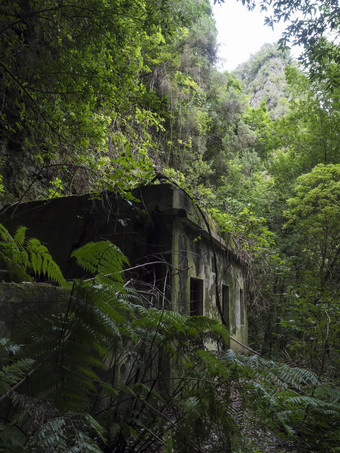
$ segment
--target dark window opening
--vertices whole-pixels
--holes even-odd
[[[244,292],[241,288],[240,291],[240,321],[241,325],[244,325],[245,321],[245,317],[244,296]]]
[[[222,285],[222,310],[223,314],[226,324],[227,329],[229,330],[230,329],[229,308],[230,310],[230,289],[228,285]]]
[[[216,275],[216,265],[215,256],[211,256],[211,265],[212,273],[215,273]]]
[[[190,316],[204,315],[203,314],[203,280],[191,278],[190,281]]]

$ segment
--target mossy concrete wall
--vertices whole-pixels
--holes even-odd
[[[135,268],[128,277],[144,284],[146,288],[157,287],[159,295],[165,291],[165,298],[157,299],[162,306],[190,315],[190,279],[199,279],[202,283],[202,314],[215,318],[220,319],[216,304],[216,293],[218,289],[220,301],[223,301],[223,286],[228,288],[229,300],[228,307],[224,309],[231,335],[243,344],[247,344],[247,328],[246,303],[240,299],[245,297],[245,266],[215,233],[210,235],[200,212],[187,194],[183,191],[168,184],[159,184],[140,188],[133,194],[139,201],[124,200],[116,194],[106,192],[96,196],[91,195],[67,197],[58,199],[37,201],[7,208],[0,212],[0,221],[13,233],[20,224],[29,227],[28,235],[36,237],[48,247],[53,257],[60,267],[66,278],[79,277],[80,271],[70,256],[72,251],[90,241],[109,240],[116,244],[130,260],[131,267]],[[216,283],[215,256],[217,261],[217,285]],[[238,345],[232,342],[231,346],[235,349],[239,349]]]
[[[0,311],[1,315],[0,322],[0,337],[10,338],[15,342],[19,342],[23,341],[23,328],[27,323],[27,319],[31,322],[43,320],[47,316],[56,310],[57,307],[64,309],[67,305],[71,292],[63,288],[42,284],[28,284],[6,283],[0,283]]]
[[[248,329],[245,298],[246,284],[245,272],[246,268],[228,248],[223,242],[209,236],[205,230],[198,231],[195,225],[189,220],[175,219],[173,228],[172,263],[174,271],[172,275],[171,296],[174,309],[185,314],[190,314],[190,279],[199,279],[202,283],[203,294],[202,301],[202,310],[201,314],[219,320],[221,319],[216,302],[218,290],[219,299],[230,334],[237,340],[246,345],[248,341]],[[231,348],[239,352],[243,349],[240,345],[231,340]],[[223,296],[223,287],[228,288],[228,301]],[[215,268],[215,258],[218,264]],[[213,239],[214,247],[210,244]],[[241,301],[242,293],[244,299]]]

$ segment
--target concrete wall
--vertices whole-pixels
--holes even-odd
[[[0,336],[13,339],[11,340],[18,343],[24,342],[22,326],[26,326],[26,320],[39,322],[58,308],[63,311],[66,307],[70,297],[70,291],[62,288],[41,284],[28,284],[6,283],[2,282],[0,285],[0,311],[1,315],[0,322]]]
[[[198,231],[196,225],[185,219],[174,219],[173,238],[172,246],[173,254],[172,299],[174,309],[188,315],[190,314],[190,279],[199,279],[202,283],[202,314],[209,317],[219,320],[221,319],[216,302],[216,291],[218,291],[220,304],[231,335],[237,340],[246,345],[248,340],[248,330],[246,308],[246,290],[245,267],[223,243],[213,238],[214,248],[217,261],[217,277],[215,266],[215,258],[210,237],[205,230]],[[242,348],[236,343],[231,340],[231,347],[239,352]]]

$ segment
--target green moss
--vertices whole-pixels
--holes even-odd
[[[0,283],[0,310],[1,314],[0,335],[11,338],[19,333],[20,327],[25,319],[37,317],[41,318],[58,309],[62,310],[66,307],[70,292],[69,290],[62,288],[49,285],[39,284]]]

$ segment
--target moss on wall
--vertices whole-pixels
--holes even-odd
[[[186,315],[190,315],[190,279],[197,279],[202,282],[203,294],[203,314],[211,318],[221,320],[216,303],[216,273],[214,255],[211,243],[213,239],[217,262],[219,299],[222,305],[223,299],[223,286],[229,287],[229,308],[227,316],[230,334],[238,341],[246,345],[248,341],[248,332],[245,297],[246,284],[245,273],[245,266],[228,248],[223,242],[218,240],[215,234],[212,239],[202,227],[197,229],[197,223],[193,223],[190,218],[178,218],[174,220],[172,247],[173,261],[172,293],[171,297],[174,308]],[[231,340],[231,347],[237,351],[242,351],[243,347]],[[241,290],[243,294],[244,300],[242,305],[240,300]]]
[[[9,337],[14,341],[20,341],[23,334],[22,327],[28,319],[42,319],[60,307],[61,311],[67,304],[69,297],[69,291],[63,288],[42,284],[28,284],[6,283],[0,283],[0,311],[1,315],[0,326],[0,337]]]

